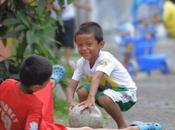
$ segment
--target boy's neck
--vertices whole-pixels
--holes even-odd
[[[100,51],[99,51],[97,56],[95,57],[94,61],[89,62],[90,67],[91,69],[94,65],[99,56]]]
[[[20,83],[19,82],[19,86],[18,84],[20,90],[24,93],[28,94],[32,94],[33,92],[33,90],[29,88],[25,87]]]

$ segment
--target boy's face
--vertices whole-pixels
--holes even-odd
[[[96,58],[97,59],[99,52],[99,51],[103,46],[103,42],[101,42],[99,43],[95,38],[94,34],[92,33],[88,34],[85,34],[77,35],[75,41],[76,39],[76,43],[79,54],[85,59],[89,61],[91,63],[95,63]]]

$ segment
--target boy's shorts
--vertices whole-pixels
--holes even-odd
[[[130,109],[136,102],[136,93],[134,90],[133,92],[128,90],[127,88],[117,87],[119,88],[106,89],[102,89],[99,87],[97,91],[95,99],[96,99],[96,102],[99,106],[100,104],[98,102],[99,97],[102,96],[106,95],[107,96],[111,98],[114,102],[118,104],[121,110],[122,111],[126,111]],[[81,84],[77,90],[77,91],[82,88],[86,89],[89,93],[90,88],[90,84],[88,83],[81,83]]]

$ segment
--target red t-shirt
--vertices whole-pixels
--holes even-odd
[[[11,79],[7,79],[9,80],[5,80],[0,86],[0,130],[30,130],[30,128],[37,128],[41,121],[42,111],[42,103],[35,95],[31,94],[26,94],[20,91],[17,84],[18,84],[18,81]]]
[[[55,123],[54,122],[54,110],[53,105],[54,107],[53,97],[53,93],[54,83],[50,80],[46,86],[42,89],[34,93],[43,104],[42,113],[42,121],[41,125],[40,130],[67,130],[65,126],[61,124]]]
[[[54,122],[54,110],[53,105],[54,107],[53,101],[53,97],[52,93],[53,87],[53,82],[51,82],[51,79],[46,86],[42,89],[34,93],[34,95],[36,95],[40,100],[43,104],[42,112],[43,116],[43,118],[44,120],[49,122],[52,123]]]
[[[33,94],[25,94],[17,87],[18,81],[11,79],[7,79],[9,80],[5,80],[1,85],[0,83],[0,130],[30,130],[31,126],[33,128],[39,125],[40,128],[36,129],[37,130],[39,129],[42,130],[67,130],[65,126],[61,124],[54,124],[53,115],[53,99],[52,94],[53,84],[50,80],[49,83],[44,88],[38,91]]]

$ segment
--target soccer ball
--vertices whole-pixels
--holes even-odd
[[[103,126],[102,118],[102,114],[99,108],[96,106],[92,108],[91,112],[87,109],[86,109],[81,112],[79,111],[81,111],[83,106],[75,105],[69,113],[69,123],[70,127],[82,127],[87,126],[93,128],[102,128]]]

